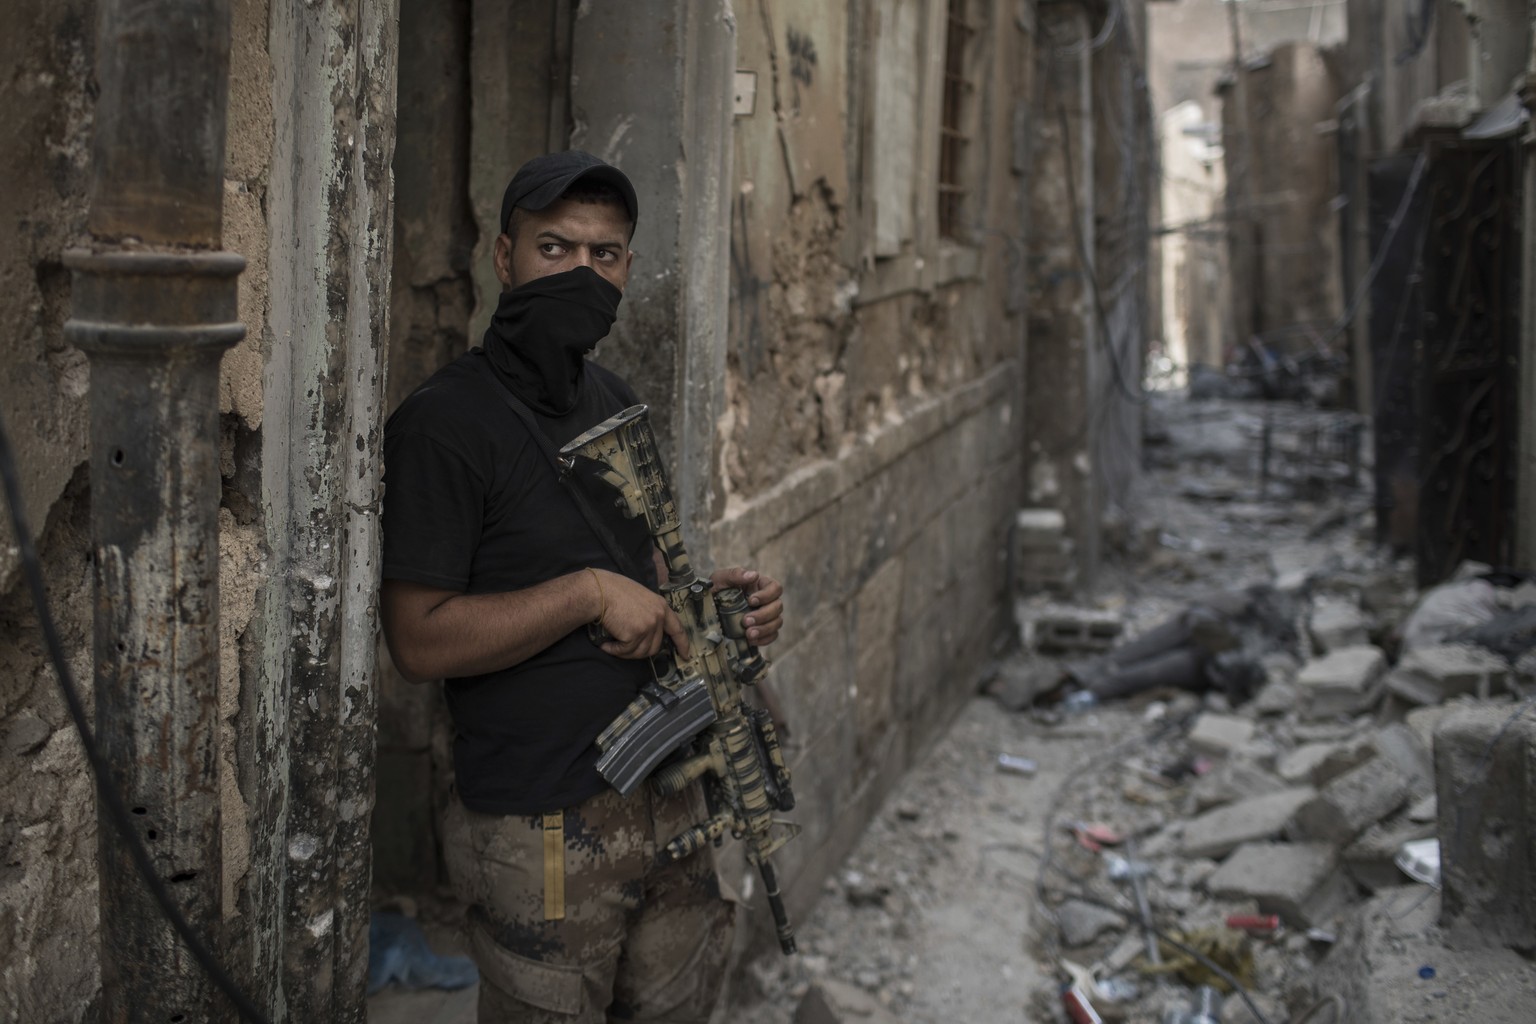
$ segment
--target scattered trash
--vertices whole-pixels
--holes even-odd
[[[1426,980],[1433,979],[1436,975],[1436,969],[1431,965],[1426,964],[1420,967],[1417,973],[1419,978]]]
[[[1409,841],[1401,847],[1394,861],[1403,873],[1416,881],[1427,885],[1439,887],[1440,879],[1440,850],[1438,837]]]
[[[998,756],[997,764],[999,770],[1007,773],[1028,776],[1034,775],[1038,770],[1038,764],[1035,760],[1003,753]]]
[[[416,921],[399,913],[375,912],[370,915],[369,940],[368,995],[374,995],[393,983],[408,989],[439,988],[452,990],[469,987],[478,981],[479,974],[472,960],[464,956],[439,956],[431,950],[425,935]]]
[[[1234,914],[1226,917],[1225,922],[1229,928],[1245,931],[1251,934],[1272,935],[1279,932],[1282,927],[1279,915],[1256,915]]]
[[[1089,691],[1083,690],[1078,690],[1067,695],[1061,703],[1062,709],[1068,713],[1080,713],[1091,709],[1097,705],[1098,699],[1096,695]]]
[[[1170,934],[1181,944],[1194,950],[1224,970],[1245,988],[1252,988],[1254,981],[1254,959],[1246,935],[1220,926]],[[1230,991],[1230,984],[1206,964],[1165,941],[1162,946],[1164,963],[1160,965],[1147,964],[1142,967],[1143,973],[1175,975],[1191,986],[1210,985],[1223,992]]]
[[[1172,1010],[1165,1019],[1166,1024],[1220,1024],[1222,1001],[1218,992],[1209,986],[1200,986],[1195,991],[1191,1008],[1187,1011]]]
[[[1073,833],[1080,845],[1092,852],[1101,852],[1105,846],[1118,846],[1124,838],[1104,824],[1073,821],[1066,824],[1067,829]]]
[[[1304,933],[1306,938],[1310,941],[1315,943],[1331,945],[1337,942],[1337,937],[1334,932],[1320,928],[1311,928]]]
[[[1103,1019],[1096,1010],[1084,990],[1075,982],[1063,986],[1061,990],[1062,1002],[1071,1020],[1077,1024],[1104,1024]]]
[[[1106,853],[1104,860],[1108,877],[1115,881],[1126,881],[1138,877],[1144,877],[1151,872],[1151,865],[1145,861],[1139,860],[1132,860],[1118,854]]]
[[[1135,1001],[1140,997],[1141,989],[1134,979],[1120,976],[1103,979],[1095,984],[1095,992],[1104,1002],[1117,1004]]]

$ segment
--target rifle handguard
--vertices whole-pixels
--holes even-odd
[[[760,870],[783,952],[795,952],[794,939],[769,856],[800,831],[794,824],[773,819],[773,812],[794,807],[787,766],[770,715],[745,703],[741,689],[761,677],[769,665],[748,639],[744,620],[751,607],[741,588],[723,588],[715,593],[692,569],[682,539],[681,523],[643,406],[632,406],[579,436],[561,449],[561,463],[569,471],[582,459],[597,463],[594,477],[615,489],[618,507],[630,518],[643,517],[668,570],[662,593],[683,623],[691,653],[648,688],[598,737],[600,775],[625,796],[649,775],[658,793],[676,793],[703,778],[713,816],[687,829],[668,843],[660,857],[678,860],[720,840],[728,832],[743,841],[748,861]],[[659,762],[691,742],[693,756],[658,769]]]

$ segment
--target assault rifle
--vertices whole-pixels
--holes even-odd
[[[581,463],[616,492],[615,504],[627,518],[643,517],[668,569],[659,589],[683,623],[691,654],[683,659],[673,650],[652,660],[653,679],[597,739],[599,774],[625,796],[649,776],[661,794],[677,793],[696,779],[703,778],[711,816],[668,842],[663,856],[677,861],[730,834],[744,842],[749,862],[760,870],[783,953],[795,953],[795,942],[769,856],[800,831],[798,826],[772,818],[773,811],[789,811],[795,806],[788,771],[770,713],[746,704],[742,688],[761,680],[769,664],[746,637],[747,596],[737,587],[716,591],[693,571],[681,537],[681,523],[643,404],[629,407],[569,442],[560,451],[562,469],[570,473]],[[657,770],[658,765],[676,752],[683,756]]]

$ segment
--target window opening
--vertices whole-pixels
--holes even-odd
[[[967,21],[967,0],[948,0],[943,101],[940,130],[938,186],[938,233],[941,238],[961,240],[964,233],[960,217],[967,190],[961,181],[966,147],[972,142],[965,130],[965,115],[976,86],[964,74],[965,54],[970,38],[977,31]]]

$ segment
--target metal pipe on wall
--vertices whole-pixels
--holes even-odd
[[[241,256],[220,251],[230,32],[229,0],[103,0],[98,12],[96,113],[88,247],[65,254],[73,275],[73,308],[65,336],[90,357],[92,555],[95,578],[94,671],[97,738],[152,861],[194,928],[218,947],[222,910],[218,736],[218,377],[221,355],[246,333],[235,312]],[[192,1022],[228,1017],[211,984],[163,917],[134,868],[126,841],[98,809],[103,1021]]]

